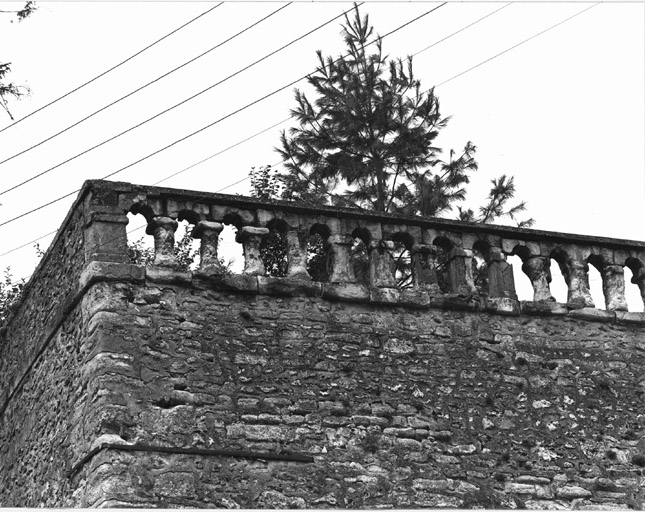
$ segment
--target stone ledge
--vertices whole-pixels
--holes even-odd
[[[331,284],[323,283],[323,288],[322,297],[329,300],[335,300],[355,302],[369,302],[370,298],[370,292],[368,287],[364,285],[352,283],[340,284]]]
[[[142,282],[145,280],[147,272],[145,267],[131,264],[110,262],[92,261],[83,269],[79,278],[79,289],[84,290],[96,281],[118,281],[122,280],[129,281]]]
[[[569,311],[565,304],[548,301],[520,301],[521,314],[536,315],[544,315],[563,316],[567,315]]]
[[[166,267],[158,266],[150,266],[148,267],[144,267],[146,276],[146,278],[155,283],[164,284],[191,284],[193,274],[189,271],[182,271]]]
[[[448,294],[441,296],[434,296],[429,299],[429,308],[448,309],[452,309],[462,311],[470,311],[475,312],[481,310],[481,300],[479,296],[469,295]]]
[[[320,282],[289,278],[275,278],[264,276],[257,276],[258,294],[268,295],[287,296],[291,297],[296,296],[307,296],[320,297],[323,292],[323,286]]]
[[[153,266],[148,267],[123,263],[93,261],[88,264],[81,274],[79,285],[73,294],[76,298],[94,282],[106,280],[113,281],[143,282],[147,279],[154,283],[191,285],[201,281],[208,286],[228,292],[294,297],[298,296],[317,297],[332,301],[369,303],[373,305],[403,307],[418,309],[447,309],[475,312],[479,311],[508,316],[530,315],[535,316],[565,316],[579,320],[612,323],[616,322],[645,325],[645,312],[606,311],[593,308],[572,308],[567,304],[549,301],[520,301],[509,298],[494,298],[454,294],[435,295],[423,290],[369,287],[359,283],[326,283],[289,278],[195,271],[181,271],[167,267]]]
[[[617,321],[628,323],[645,324],[645,312],[634,312],[616,311],[615,314]]]
[[[568,315],[569,317],[584,320],[602,322],[614,322],[617,317],[615,312],[601,310],[593,308],[584,308],[580,309],[571,310]]]
[[[511,316],[519,316],[521,313],[521,306],[519,300],[503,297],[498,297],[496,298],[487,298],[483,300],[483,305],[482,310],[486,312],[494,313]]]
[[[212,287],[229,292],[239,292],[245,294],[252,294],[254,295],[259,293],[258,276],[242,274],[214,273],[196,271],[192,273],[194,279],[205,281]]]

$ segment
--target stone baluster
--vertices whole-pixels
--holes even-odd
[[[628,309],[625,297],[625,293],[624,270],[622,266],[618,265],[605,265],[601,271],[606,307],[607,311],[627,311]]]
[[[369,268],[370,282],[372,286],[381,287],[396,287],[396,280],[393,274],[394,263],[392,253],[394,249],[394,242],[383,240],[375,240],[370,242],[368,246],[369,252]]]
[[[307,247],[309,236],[308,231],[290,230],[286,232],[287,255],[288,265],[286,277],[294,279],[312,280],[307,270]]]
[[[499,249],[491,248],[489,252],[487,260],[488,284],[488,289],[489,297],[494,298],[509,298],[517,300],[513,271],[512,265],[507,262],[504,254]]]
[[[200,264],[199,268],[202,272],[216,274],[222,272],[222,266],[219,260],[218,253],[218,249],[219,235],[224,227],[220,222],[205,221],[201,221],[192,229],[192,236],[196,239],[201,239],[200,250]]]
[[[448,269],[448,277],[450,292],[465,295],[470,295],[477,294],[477,290],[474,284],[472,269],[472,258],[473,254],[471,250],[456,247],[449,251],[446,258]]]
[[[356,280],[351,260],[351,248],[353,244],[353,238],[348,235],[336,234],[338,235],[331,235],[328,239],[329,249],[328,270],[330,283],[354,283]]]
[[[571,304],[586,307],[596,307],[590,294],[588,273],[589,269],[588,264],[582,261],[576,260],[571,260],[560,266],[568,288],[568,295],[567,302]]]
[[[178,222],[170,217],[160,216],[152,219],[148,224],[146,230],[146,234],[154,236],[154,243],[155,255],[153,264],[158,266],[171,267],[177,266],[177,259],[174,253],[175,236],[175,232],[178,226]]]
[[[432,245],[414,244],[411,250],[411,259],[413,286],[415,288],[432,289],[439,292],[438,279],[436,269],[436,262],[437,248]]]
[[[534,301],[555,301],[550,292],[550,288],[549,284],[552,279],[550,271],[550,258],[541,256],[532,256],[523,262],[522,269],[531,281],[534,291]]]
[[[262,227],[244,226],[238,230],[236,237],[236,241],[243,244],[243,252],[245,261],[244,268],[244,273],[250,275],[266,275],[266,271],[260,253],[260,246],[263,237],[269,234],[269,229]]]

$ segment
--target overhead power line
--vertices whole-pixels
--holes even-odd
[[[507,52],[527,42],[572,19],[593,7],[598,6],[598,3],[581,11],[555,24],[506,50],[482,62],[455,76],[450,79],[443,82],[438,85],[442,85],[457,77],[462,75]],[[112,173],[106,177],[112,176],[117,173],[158,153],[180,141],[185,139],[233,115],[284,89],[307,77],[306,76],[291,83],[249,104],[226,116],[182,139],[168,146],[133,163],[126,167]],[[48,206],[68,197],[80,191],[80,188],[45,204],[2,223],[0,223],[0,227],[17,220],[23,217]],[[278,124],[280,124],[285,121],[280,121],[279,123],[264,130],[230,147],[234,147],[260,134],[269,129],[274,127]],[[224,190],[244,181],[248,179],[248,176],[232,184],[228,185],[220,190]],[[388,33],[385,37],[397,31],[418,18],[409,22]],[[199,162],[185,169],[187,170],[203,162]],[[447,3],[445,2],[433,10],[435,10]],[[207,158],[206,160],[221,153],[220,152]],[[163,181],[175,175],[171,175],[160,181]],[[433,11],[429,11],[423,15],[427,14]],[[182,171],[174,174],[178,174],[184,171]],[[48,235],[43,235],[43,238]],[[13,252],[13,248],[12,250],[8,252]]]
[[[250,107],[304,79],[306,76],[298,79],[254,101],[177,140],[105,176],[100,179],[106,179],[119,173],[166,150],[187,139]],[[0,223],[1,227],[62,200],[79,192],[80,188],[64,195],[8,220]],[[250,65],[223,80],[225,80],[278,52],[282,49],[323,27],[351,10],[350,9],[331,19],[318,27],[299,37],[277,50],[267,55]],[[124,132],[95,146],[47,170],[14,187],[14,189],[27,182],[31,181],[61,165],[70,161],[108,142],[121,135],[126,132]],[[134,129],[133,127],[126,131]],[[8,190],[0,194],[8,192]]]
[[[441,83],[437,86],[442,85],[492,60],[525,43],[574,18],[602,2],[599,2],[563,20],[534,35],[482,62],[464,71]],[[441,43],[485,19],[493,15],[512,4],[514,2],[510,2],[505,5],[467,25],[434,43],[413,54],[415,56]],[[186,171],[202,162],[200,162],[169,176],[160,181],[164,181],[176,175]],[[224,190],[243,182],[250,178],[247,176],[223,188]],[[267,130],[264,130],[234,145],[236,146],[258,135]],[[289,119],[288,118],[267,129],[273,128]],[[204,161],[220,154],[218,153],[204,160]]]
[[[223,153],[243,143],[248,141],[285,122],[289,121],[292,117],[288,117],[267,128],[214,154],[179,171],[167,176],[161,180],[154,183],[156,185],[185,172]],[[420,50],[411,56],[415,56],[429,49],[434,47],[469,28],[493,15],[512,4],[512,1],[503,6],[474,21],[445,37]],[[227,186],[222,190],[227,189],[244,181],[250,178],[247,176]],[[273,165],[277,165],[281,162],[279,162]]]
[[[121,168],[101,178],[106,179],[119,173],[183,141],[256,104],[301,81],[309,76],[309,73],[263,96],[195,131],[149,154],[144,157]],[[16,221],[30,214],[40,210],[79,192],[81,189],[77,189],[15,217],[0,223],[0,227]],[[384,35],[381,39],[398,31],[421,18],[433,12],[447,4],[447,1],[416,17]],[[340,17],[340,15],[320,26],[316,30]],[[367,44],[372,44],[380,38],[378,38]],[[68,160],[69,161],[81,155],[80,154]],[[30,179],[33,179],[45,173],[44,172],[39,175]],[[340,14],[343,15],[350,10]],[[338,60],[345,58],[341,56]],[[301,36],[299,39],[305,36]]]
[[[350,11],[351,9],[340,14],[266,55],[195,94],[145,120],[67,159],[27,179],[20,183],[1,192],[1,196],[20,187],[66,164],[87,153],[104,145],[186,103],[210,90],[263,61],[309,35],[329,24]],[[262,98],[223,118],[153,153],[135,163],[142,161],[157,153],[166,149],[188,138],[254,104],[263,99]],[[288,84],[285,88],[303,79],[302,77],[295,82]],[[266,98],[280,91],[276,91],[264,97]]]
[[[514,2],[510,2],[495,10],[471,23],[465,26],[443,38],[420,50],[413,54],[412,56],[416,56],[425,51],[438,45],[443,42],[460,33],[493,15],[511,5]]]
[[[292,4],[290,2],[274,11],[225,40],[169,71],[148,82],[142,86],[110,103],[106,105],[60,131],[21,151],[1,161],[0,165],[28,152],[75,127],[99,113],[104,111],[125,99],[131,96],[177,71],[205,56],[211,52],[229,42],[277,13]],[[1,195],[13,189],[8,189],[0,194]]]
[[[571,20],[589,10],[597,6],[603,2],[598,2],[553,25],[516,44],[493,56],[473,66],[466,70],[455,75],[448,79],[436,85],[435,87],[439,87],[473,70],[516,48],[561,25]]]
[[[180,26],[124,60],[98,75],[72,90],[32,112],[19,120],[1,129],[0,128],[0,133],[16,125],[32,116],[50,106],[99,79],[114,70],[151,48],[160,42],[174,34],[224,4],[224,2],[220,2],[220,3],[211,8]]]
[[[185,172],[201,164],[250,140],[278,126],[291,119],[292,118],[288,117],[240,141],[229,146],[224,149],[217,152],[197,162],[158,181],[153,183],[155,186],[167,180]]]
[[[0,254],[0,258],[14,252],[18,250],[31,245],[46,237],[56,233],[59,230],[55,230],[43,235],[42,235],[37,238],[17,247],[11,249],[5,252]]]

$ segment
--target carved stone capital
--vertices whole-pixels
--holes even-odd
[[[351,247],[353,243],[353,237],[346,235],[337,235],[331,235],[328,239],[329,249],[328,270],[330,283],[354,283],[356,280],[351,260]]]
[[[178,226],[178,222],[170,217],[160,216],[152,219],[148,224],[146,229],[146,233],[154,236],[154,241],[155,255],[153,264],[158,266],[173,267],[177,266],[177,259],[174,253],[175,233]]]
[[[438,280],[436,270],[436,257],[438,250],[436,246],[432,245],[418,244],[414,244],[411,249],[411,260],[413,283],[414,288],[419,287],[437,292],[439,292]]]
[[[628,309],[625,297],[625,293],[624,270],[622,266],[618,265],[605,265],[601,271],[606,307],[607,311],[627,311]]]
[[[506,298],[517,299],[512,265],[507,262],[504,254],[498,249],[492,248],[489,253],[487,259],[488,289],[489,297],[494,298]]]
[[[588,273],[588,264],[582,261],[576,260],[571,260],[564,264],[563,273],[568,286],[568,303],[575,306],[586,307],[595,307],[589,288]]]
[[[539,256],[533,256],[523,262],[522,269],[531,281],[534,291],[534,301],[555,301],[550,292],[550,288],[549,283],[551,282],[550,263],[550,258]]]
[[[238,230],[236,237],[236,241],[243,244],[243,253],[245,262],[244,267],[244,273],[250,275],[259,275],[264,276],[266,272],[260,253],[261,239],[269,233],[269,228],[245,226]]]
[[[451,293],[457,293],[463,295],[474,295],[478,293],[474,283],[472,268],[472,258],[473,254],[471,250],[455,247],[447,253],[447,260],[449,284]]]
[[[205,221],[201,221],[192,229],[192,236],[197,239],[201,239],[200,252],[200,270],[207,273],[221,273],[222,267],[218,255],[219,234],[223,230],[223,226],[220,222]]]
[[[381,287],[396,287],[396,280],[393,273],[394,263],[392,252],[395,247],[395,242],[383,240],[375,240],[370,242],[368,247],[370,262],[370,281],[372,286]]]
[[[288,265],[286,277],[293,279],[308,280],[312,280],[307,270],[307,247],[309,236],[308,231],[301,231],[291,230],[286,232],[287,256]]]

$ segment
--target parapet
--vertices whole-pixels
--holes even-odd
[[[142,214],[148,222],[147,234],[154,237],[155,257],[153,266],[148,273],[153,279],[206,278],[217,281],[223,286],[251,293],[319,295],[332,300],[346,300],[415,307],[453,307],[494,311],[506,314],[554,314],[601,320],[645,321],[644,314],[628,312],[625,297],[624,267],[630,267],[633,280],[645,301],[645,243],[641,242],[464,222],[435,218],[411,217],[332,207],[312,207],[295,203],[219,194],[100,181],[87,181],[77,203],[86,210],[85,261],[127,263],[126,213]],[[178,265],[173,251],[178,220],[193,224],[192,236],[201,240],[199,268],[193,274],[172,270]],[[244,268],[242,275],[229,275],[221,265],[218,253],[219,235],[225,224],[233,224],[237,230],[236,241],[243,246]],[[280,231],[286,244],[286,275],[282,278],[268,277],[260,253],[262,239],[273,231]],[[324,241],[327,265],[322,282],[314,281],[307,270],[309,236],[319,234]],[[523,263],[521,269],[531,281],[534,292],[533,301],[517,302],[512,267],[505,261],[509,255],[518,255]],[[550,291],[550,259],[554,259],[560,267],[568,288],[567,304],[556,303]],[[410,274],[407,287],[397,287],[393,254],[395,244],[408,251]],[[597,310],[590,295],[588,275],[589,263],[602,275],[606,311]],[[475,285],[472,270],[475,253],[486,263],[487,289],[484,295]],[[356,240],[363,241],[369,268],[362,277],[357,275],[352,248]],[[438,258],[442,261],[445,275],[441,284],[436,271]]]

